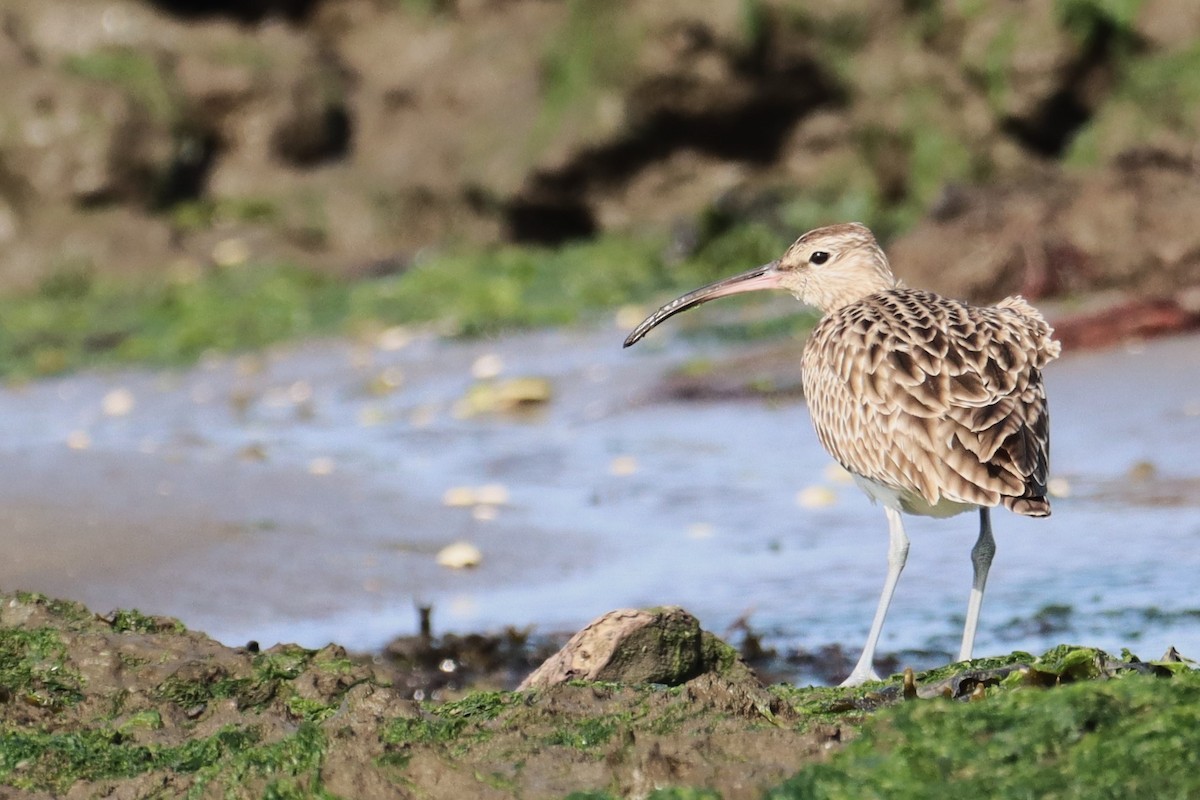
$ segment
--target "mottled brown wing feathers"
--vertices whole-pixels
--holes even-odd
[[[900,288],[875,294],[830,314],[817,326],[804,352],[805,387],[820,440],[851,471],[888,486],[919,495],[932,506],[943,498],[958,502],[987,505],[1003,504],[1020,513],[1041,515],[1050,513],[1045,498],[1049,448],[1049,420],[1040,370],[1060,353],[1042,316],[1018,296],[991,307],[972,306],[918,290]]]

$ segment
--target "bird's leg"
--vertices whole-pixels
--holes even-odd
[[[970,595],[962,642],[958,660],[963,661],[971,659],[986,582],[995,551],[995,544],[990,521],[990,508],[980,507],[980,531],[978,539],[971,552],[971,558],[973,566],[973,583]]]
[[[873,667],[874,655],[888,609],[901,573],[905,565],[909,549],[909,539],[905,533],[899,511],[885,506],[889,527],[888,571],[877,609],[866,644],[858,662],[850,675],[841,685],[846,686],[859,685],[869,680],[880,680]]]

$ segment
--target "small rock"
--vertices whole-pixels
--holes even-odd
[[[383,424],[387,419],[387,415],[382,409],[372,406],[368,406],[361,409],[357,416],[357,422],[360,427],[373,427]]]
[[[464,398],[454,405],[454,414],[462,419],[488,413],[511,413],[530,409],[546,404],[551,399],[552,393],[550,382],[542,378],[530,377],[524,377],[497,381],[484,381],[476,384],[469,388]]]
[[[224,268],[230,268],[242,265],[250,258],[250,249],[245,240],[239,237],[232,237],[218,242],[213,248],[211,254],[212,261],[218,266]]]
[[[501,484],[486,484],[477,489],[475,495],[475,502],[480,504],[496,506],[507,505],[509,502],[509,494],[507,488]]]
[[[260,375],[264,373],[266,369],[266,364],[264,359],[261,355],[253,354],[245,354],[237,358],[235,362],[235,372],[241,377],[250,377]]]
[[[617,310],[614,319],[616,328],[620,330],[629,330],[635,327],[647,316],[645,307],[638,305],[624,305]]]
[[[268,455],[265,446],[260,443],[251,443],[241,448],[238,452],[238,458],[244,461],[259,462],[267,461]]]
[[[478,547],[468,542],[457,542],[443,548],[436,556],[437,565],[454,569],[475,568],[482,562],[482,554]]]
[[[313,387],[308,381],[298,380],[287,387],[287,396],[289,401],[294,404],[299,404],[304,403],[312,399],[313,395]]]
[[[1070,496],[1071,492],[1071,486],[1069,482],[1066,478],[1052,478],[1047,483],[1047,491],[1052,497],[1059,498],[1066,498]]]
[[[309,462],[308,471],[311,475],[318,476],[324,476],[332,474],[335,468],[335,464],[332,458],[326,457],[318,457],[313,459]]]
[[[394,326],[386,329],[379,335],[376,341],[376,345],[381,351],[392,352],[397,351],[407,346],[412,341],[412,334],[407,328],[400,326]]]
[[[813,485],[804,488],[797,494],[796,501],[800,507],[808,509],[824,508],[836,504],[838,495],[826,486],[818,485]]]
[[[436,419],[437,411],[433,406],[426,405],[420,406],[413,410],[409,416],[408,421],[411,426],[418,429],[430,427]]]
[[[450,507],[469,507],[475,505],[476,501],[476,494],[474,488],[463,486],[450,488],[446,490],[442,499],[443,505]]]
[[[402,369],[398,366],[393,365],[385,368],[377,375],[371,378],[367,384],[367,392],[376,396],[384,396],[392,393],[403,384],[404,376]]]
[[[1147,482],[1156,478],[1158,474],[1158,470],[1156,466],[1153,462],[1144,460],[1133,463],[1127,473],[1127,477],[1130,482],[1139,483]]]
[[[102,400],[102,410],[105,415],[114,417],[127,415],[131,412],[135,404],[134,394],[126,388],[122,387],[107,392]]]
[[[490,505],[477,505],[472,510],[472,518],[478,521],[485,522],[494,520],[498,515],[498,511],[497,507]]]
[[[573,636],[560,651],[548,659],[521,683],[519,689],[545,688],[574,680],[609,681],[633,684],[654,684],[679,685],[707,672],[724,672],[739,667],[748,672],[738,659],[735,651],[707,632],[702,631],[696,618],[681,608],[670,606],[646,610],[618,609],[599,617]]]
[[[503,370],[503,362],[499,355],[493,354],[486,354],[477,358],[473,363],[471,369],[472,376],[478,380],[487,380],[495,378],[500,375]]]
[[[637,459],[631,455],[623,455],[614,458],[610,464],[609,470],[612,475],[620,477],[625,477],[634,474],[638,468]]]
[[[853,475],[845,469],[842,465],[835,462],[827,465],[823,472],[826,479],[833,483],[845,485],[853,484],[854,480]]]
[[[86,450],[90,448],[91,444],[91,437],[86,431],[76,430],[68,434],[66,441],[67,446],[73,450]]]

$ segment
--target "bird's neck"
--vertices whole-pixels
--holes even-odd
[[[829,314],[858,301],[872,294],[901,286],[884,261],[873,265],[869,268],[849,274],[824,276],[818,281],[811,281],[803,301],[818,308],[824,314]]]

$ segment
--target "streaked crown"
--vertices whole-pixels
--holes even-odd
[[[816,307],[827,313],[876,292],[895,287],[899,284],[891,271],[887,258],[869,229],[860,223],[843,223],[815,229],[803,235],[792,244],[778,262],[781,286],[788,290],[802,302]]]

